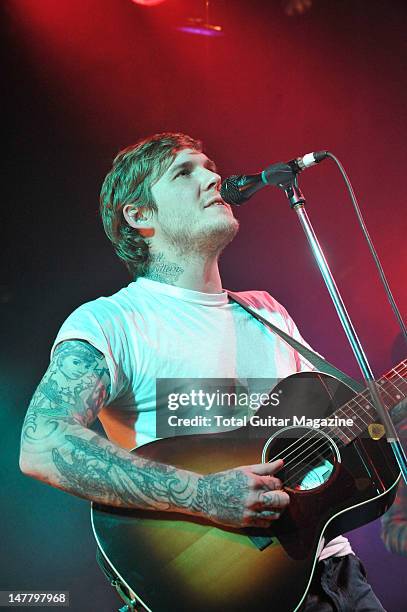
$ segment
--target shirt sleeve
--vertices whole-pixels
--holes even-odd
[[[124,388],[124,377],[120,367],[120,361],[117,356],[120,355],[121,341],[120,336],[115,329],[114,323],[108,313],[104,312],[102,308],[92,308],[92,301],[78,308],[65,320],[58,333],[51,349],[51,358],[52,358],[56,347],[59,343],[69,340],[82,340],[87,342],[93,346],[104,355],[110,375],[110,389],[108,403],[109,404],[121,394]]]

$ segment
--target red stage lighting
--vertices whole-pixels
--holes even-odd
[[[308,11],[312,6],[312,0],[283,0],[282,4],[285,13],[289,16],[294,16],[301,15]]]
[[[164,2],[166,0],[132,0],[133,3],[149,7],[158,5]]]

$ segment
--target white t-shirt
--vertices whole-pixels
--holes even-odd
[[[164,284],[144,278],[140,278],[110,297],[102,297],[81,306],[70,315],[61,327],[52,349],[64,340],[79,339],[89,342],[105,356],[111,379],[109,401],[99,415],[109,439],[129,449],[156,440],[156,379],[206,378],[234,379],[243,383],[248,379],[281,379],[294,373],[313,369],[311,365],[283,340],[230,299],[226,291],[218,294],[208,294]],[[284,308],[266,292],[252,291],[238,294],[244,301],[265,318],[299,341],[305,343],[293,321]],[[341,536],[324,548],[320,557],[348,554],[351,550],[348,541]]]

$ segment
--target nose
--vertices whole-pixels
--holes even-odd
[[[219,191],[220,188],[221,180],[221,176],[215,172],[205,167],[203,178],[203,185],[205,190],[211,190],[214,188]]]

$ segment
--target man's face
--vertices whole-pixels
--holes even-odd
[[[238,229],[238,221],[234,218],[230,206],[223,201],[219,193],[221,180],[212,161],[205,154],[189,149],[183,149],[177,153],[170,167],[158,181],[152,186],[151,191],[158,210],[154,217],[154,248],[156,252],[169,247],[175,250],[178,254],[185,255],[192,252],[204,255],[216,255],[233,239]]]

